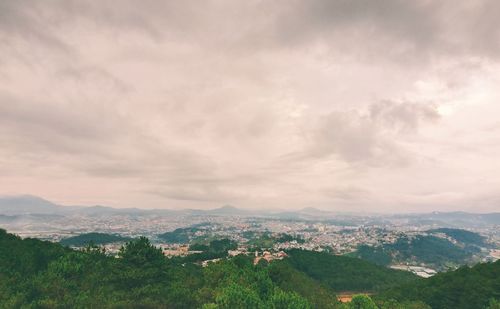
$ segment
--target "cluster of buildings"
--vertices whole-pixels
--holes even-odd
[[[282,251],[272,253],[268,251],[263,251],[261,255],[258,251],[255,251],[255,256],[253,261],[254,265],[256,265],[262,260],[266,260],[264,261],[270,262],[274,260],[281,260],[286,257],[288,257],[286,253]]]
[[[157,235],[180,228],[196,227],[195,231],[190,235],[189,242],[210,239],[228,238],[238,243],[240,248],[230,251],[228,255],[253,254],[246,251],[251,250],[252,244],[259,243],[259,239],[271,239],[265,245],[255,246],[265,250],[254,257],[256,262],[262,259],[270,261],[283,258],[283,252],[290,249],[299,249],[330,252],[334,254],[345,254],[355,251],[359,245],[376,246],[395,242],[402,237],[413,237],[417,235],[426,235],[425,231],[437,227],[423,224],[414,225],[404,219],[400,222],[388,219],[375,223],[360,219],[339,221],[315,219],[290,219],[278,218],[222,215],[218,216],[196,215],[185,215],[173,216],[157,214],[137,215],[130,214],[90,215],[79,214],[74,216],[56,216],[39,221],[19,220],[9,225],[4,226],[8,231],[18,234],[22,237],[34,237],[57,242],[64,238],[90,232],[100,232],[132,237],[147,236],[167,256],[184,256],[198,252],[189,250],[188,243],[176,244],[167,244]],[[485,236],[488,242],[496,249],[500,248],[500,226],[474,230]],[[423,277],[433,275],[432,270],[418,266],[405,266],[405,269]],[[116,254],[123,244],[110,244],[105,246],[107,253]],[[500,259],[500,250],[492,250],[484,254],[490,260]],[[273,241],[281,235],[290,235],[303,241]],[[447,238],[445,234],[437,236]]]
[[[155,245],[160,248],[161,248],[163,255],[167,257],[171,257],[178,256],[182,257],[186,256],[190,254],[202,253],[204,251],[189,250],[189,246],[187,245],[178,245],[180,244],[174,245],[167,244],[165,245],[159,244]]]
[[[419,266],[403,265],[394,265],[390,267],[393,269],[403,270],[411,272],[419,276],[424,278],[428,278],[436,274],[437,272],[436,270],[426,267]]]

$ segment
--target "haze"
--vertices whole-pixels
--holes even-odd
[[[356,1],[338,0],[278,1],[0,1],[0,195],[34,194],[65,205],[103,204],[115,207],[160,208],[210,208],[228,204],[244,208],[271,208],[294,209],[309,207],[339,211],[380,212],[468,211],[479,212],[500,211],[500,87],[500,29],[498,1]]]

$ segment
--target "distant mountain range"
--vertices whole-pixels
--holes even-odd
[[[53,203],[40,197],[29,195],[22,195],[20,196],[16,196],[0,197],[0,215],[9,216],[32,215],[34,214],[55,215],[84,214],[89,215],[122,214],[141,214],[149,212],[166,213],[174,213],[179,212],[174,210],[164,210],[160,209],[154,210],[149,210],[134,208],[115,208],[97,205],[95,206],[64,206]]]
[[[228,205],[209,210],[195,209],[183,209],[179,210],[161,209],[115,208],[103,206],[62,206],[36,196],[27,195],[9,196],[0,197],[0,222],[11,221],[20,217],[45,215],[58,216],[76,215],[78,214],[91,216],[124,214],[133,215],[182,215],[205,216],[253,216],[295,220],[329,220],[333,225],[337,220],[340,225],[350,225],[347,223],[380,225],[389,220],[401,220],[413,225],[460,226],[471,226],[496,225],[500,224],[500,213],[479,214],[463,212],[437,212],[418,214],[378,215],[350,214],[326,211],[311,207],[307,207],[299,210],[284,211],[262,210],[247,210]],[[361,218],[370,218],[367,221]]]

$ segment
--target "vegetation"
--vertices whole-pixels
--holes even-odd
[[[193,234],[197,231],[198,231],[198,228],[194,227],[190,227],[186,228],[178,228],[171,232],[168,232],[158,235],[159,238],[168,243],[189,243],[190,240]]]
[[[303,309],[307,308],[370,309],[429,309],[425,302],[435,308],[483,308],[498,309],[500,294],[499,269],[500,263],[478,265],[472,269],[463,268],[455,272],[437,275],[431,279],[415,279],[412,275],[389,270],[355,258],[331,256],[323,253],[295,250],[290,251],[288,259],[268,263],[263,260],[254,266],[252,257],[241,255],[202,267],[185,259],[168,259],[144,237],[125,243],[117,258],[106,255],[104,249],[90,245],[84,250],[76,251],[55,243],[31,239],[21,239],[0,229],[0,304],[2,308],[202,308],[206,309],[245,308]],[[355,296],[349,304],[341,304],[336,299],[334,290],[350,289],[355,290],[377,290],[397,284],[401,285],[382,292],[374,298],[362,295]],[[220,252],[235,245],[227,239],[209,243],[204,252]]]
[[[379,297],[387,299],[393,298],[400,301],[413,300],[419,300],[428,304],[433,308],[454,308],[458,309],[494,307],[499,303],[494,300],[489,299],[500,299],[500,261],[493,263],[489,263],[479,264],[471,268],[465,266],[455,271],[451,272],[440,273],[428,279],[421,279],[405,285],[383,292]]]
[[[414,260],[417,263],[422,262],[429,265],[434,265],[439,268],[445,266],[447,263],[462,264],[468,260],[471,256],[471,252],[468,252],[460,247],[445,239],[433,236],[422,236],[420,235],[413,238],[408,238],[404,237],[399,239],[396,243],[388,245],[387,248],[395,252],[398,259],[402,261]]]
[[[283,263],[288,263],[295,269],[302,272],[332,289],[338,292],[347,291],[356,292],[379,291],[385,288],[410,282],[416,280],[416,276],[408,272],[390,269],[376,265],[363,260],[344,256],[338,256],[322,253],[295,249],[288,252],[289,258],[283,261]]]
[[[442,270],[458,265],[462,265],[472,261],[475,254],[479,253],[480,249],[476,246],[471,244],[455,244],[447,239],[431,235],[426,236],[422,235],[414,237],[401,237],[395,243],[372,247],[364,245],[361,245],[358,249],[352,256],[366,260],[376,264],[386,266],[392,263],[403,263],[410,262],[414,264],[419,264],[423,263],[432,267]],[[471,233],[466,231],[449,229],[449,233],[454,235],[460,239],[467,239],[477,241],[477,239],[469,234],[463,234],[462,232]],[[437,232],[438,230],[432,230]]]
[[[378,246],[374,247],[375,246],[360,245],[356,252],[350,255],[351,256],[359,258],[373,263],[379,265],[384,266],[388,266],[392,261],[392,257],[390,253],[382,246]]]
[[[427,231],[433,233],[442,233],[456,240],[457,241],[467,245],[486,246],[485,239],[484,237],[476,233],[461,229],[445,228],[435,229]]]
[[[30,239],[23,240],[0,229],[0,303],[3,308],[17,308],[23,306],[27,308],[201,308],[209,308],[311,308],[310,300],[293,291],[285,291],[271,281],[267,265],[254,266],[250,257],[240,256],[213,264],[205,268],[191,263],[164,258],[160,250],[151,245],[145,237],[127,243],[120,252],[118,259],[107,256],[101,248],[89,246],[85,251],[75,251],[53,243]],[[216,250],[222,250],[230,244],[226,239],[209,245]]]
[[[190,250],[195,251],[203,251],[199,253],[192,254],[182,258],[173,258],[176,260],[184,263],[187,262],[198,262],[206,260],[210,260],[222,258],[228,256],[228,250],[233,250],[237,248],[237,244],[235,242],[228,239],[221,239],[219,240],[212,240],[208,245],[200,244],[194,244],[190,246]]]
[[[103,233],[87,233],[63,239],[59,242],[63,245],[67,246],[71,246],[82,247],[90,244],[101,245],[118,242],[123,242],[130,241],[131,238],[118,235],[109,234]]]

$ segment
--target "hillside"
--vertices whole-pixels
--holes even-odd
[[[86,233],[75,236],[63,239],[59,242],[63,245],[68,246],[73,246],[80,247],[88,245],[88,244],[101,245],[118,242],[125,242],[133,239],[129,237],[125,237],[118,235],[102,233]]]
[[[349,291],[352,292],[370,292],[379,291],[385,288],[410,282],[417,279],[413,274],[376,265],[360,259],[343,256],[339,256],[316,252],[301,250],[292,250],[288,252],[290,257],[283,262],[288,264],[295,269],[304,273],[327,286],[337,292]]]
[[[162,234],[159,234],[158,237],[159,238],[167,243],[188,243],[198,229],[195,227],[188,227],[186,228],[178,228],[173,231],[169,232],[166,232]]]
[[[478,246],[467,243],[458,242],[454,243],[447,239],[431,235],[419,235],[415,237],[401,237],[395,243],[382,245],[373,247],[364,245],[360,246],[357,251],[351,255],[366,260],[376,264],[386,266],[390,264],[409,263],[413,265],[417,265],[423,263],[439,270],[445,270],[459,265],[463,265],[474,261],[475,257],[481,250]],[[452,235],[461,235],[456,237],[477,242],[477,238],[457,232]],[[438,233],[436,229],[434,233]]]
[[[469,245],[484,246],[486,245],[484,237],[476,233],[469,231],[461,229],[445,228],[439,228],[437,229],[429,230],[428,233],[441,233],[446,235],[461,243]]]
[[[453,272],[440,273],[428,279],[421,279],[406,285],[392,289],[383,293],[378,297],[381,299],[395,299],[400,301],[409,300],[421,300],[428,304],[435,309],[447,308],[462,309],[468,309],[485,308],[490,299],[500,299],[500,261],[492,263],[479,264],[471,268],[467,267],[463,267]]]

